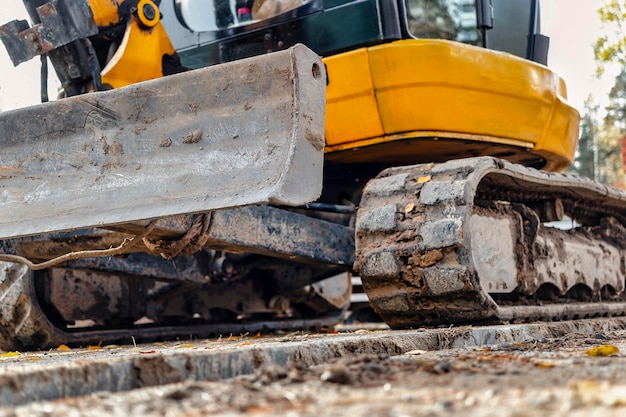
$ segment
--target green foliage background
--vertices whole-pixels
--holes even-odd
[[[615,79],[608,98],[608,105],[602,109],[589,98],[586,103],[581,116],[581,125],[579,142],[575,162],[569,170],[607,184],[625,188],[624,175],[621,158],[621,138],[626,135],[626,0],[604,0],[598,10],[598,17],[602,23],[604,33],[596,41],[594,45],[594,55],[597,65],[597,73],[599,77],[605,74],[605,70],[608,65],[617,65],[621,70]]]

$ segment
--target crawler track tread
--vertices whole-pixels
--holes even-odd
[[[407,328],[428,325],[447,325],[456,323],[548,320],[625,315],[626,303],[620,301],[576,303],[558,303],[547,305],[499,305],[483,287],[471,254],[472,238],[468,224],[476,206],[476,199],[519,201],[559,196],[569,211],[597,217],[611,217],[623,224],[626,211],[626,194],[577,176],[544,172],[487,157],[456,160],[441,164],[425,164],[387,169],[365,186],[357,217],[355,269],[360,275],[373,308],[392,328]],[[621,235],[622,255],[626,238]]]

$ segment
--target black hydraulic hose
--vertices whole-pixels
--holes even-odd
[[[356,211],[354,206],[344,205],[340,205],[324,203],[319,203],[315,202],[313,203],[309,203],[301,207],[302,208],[312,210],[328,212],[337,213],[341,213],[352,214]]]
[[[48,92],[48,66],[47,57],[44,53],[40,57],[41,64],[40,75],[40,92],[41,102],[44,103],[49,101]]]

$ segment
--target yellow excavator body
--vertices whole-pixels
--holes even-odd
[[[358,150],[373,145],[416,138],[424,139],[398,149],[415,157],[423,152],[429,155],[433,140],[452,138],[481,144],[480,154],[490,154],[490,146],[506,145],[512,153],[535,153],[546,159],[546,170],[562,170],[572,163],[577,142],[580,117],[576,109],[567,103],[567,91],[563,79],[546,67],[509,54],[448,41],[424,39],[420,40],[404,40],[343,53],[323,59],[328,70],[326,130],[327,153],[351,151],[346,158],[355,162],[360,159]],[[377,156],[364,151],[362,163]]]

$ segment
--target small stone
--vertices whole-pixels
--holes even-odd
[[[330,368],[324,371],[320,377],[321,380],[325,382],[331,382],[340,384],[347,385],[352,383],[352,377],[348,370],[342,367],[336,367],[334,368]]]
[[[454,404],[452,401],[448,400],[441,400],[434,404],[434,406],[435,410],[442,411],[448,411],[453,409],[454,408]]]
[[[182,143],[187,144],[198,143],[201,139],[203,135],[203,131],[201,129],[197,129],[193,131],[182,137]]]
[[[448,362],[437,363],[433,368],[433,369],[436,373],[441,374],[450,372],[452,368],[452,365]]]

